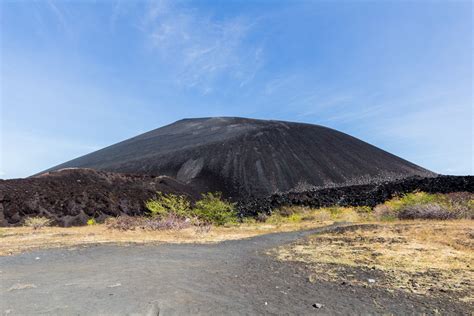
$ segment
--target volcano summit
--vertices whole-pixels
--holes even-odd
[[[353,137],[335,130],[321,126],[308,124],[229,117],[184,119],[129,139],[54,167],[47,171],[73,167],[115,172],[154,175],[167,175],[192,186],[199,191],[222,191],[227,197],[240,198],[250,196],[264,196],[276,191],[287,191],[299,186],[321,186],[390,180],[415,176],[433,176],[433,173],[416,165]]]

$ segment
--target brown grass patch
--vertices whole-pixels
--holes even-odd
[[[315,235],[299,242],[278,249],[278,257],[283,260],[301,261],[309,264],[322,279],[350,279],[346,273],[352,269],[358,269],[375,270],[383,273],[384,278],[375,284],[392,288],[396,288],[418,293],[449,292],[453,291],[465,293],[463,300],[472,301],[474,290],[474,236],[473,221],[467,220],[457,221],[428,221],[381,223],[374,227],[373,225],[351,231],[347,229],[341,233],[327,233]],[[354,282],[361,281],[354,278]]]
[[[312,221],[303,223],[285,223],[276,225],[264,223],[250,223],[226,227],[212,227],[209,231],[197,229],[193,227],[180,230],[165,230],[153,231],[140,229],[125,231],[109,229],[102,224],[87,226],[65,228],[61,227],[46,227],[36,230],[30,227],[22,227],[0,228],[0,256],[10,255],[32,250],[50,248],[68,247],[91,244],[114,243],[124,244],[135,243],[211,243],[246,238],[269,233],[291,231],[303,229],[309,229],[331,224],[331,222]]]

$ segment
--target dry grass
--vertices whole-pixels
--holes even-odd
[[[278,257],[283,260],[299,261],[307,263],[314,268],[320,278],[339,279],[346,279],[345,271],[342,267],[381,271],[384,275],[384,281],[376,282],[379,285],[421,293],[427,293],[435,291],[458,291],[466,294],[463,300],[472,301],[472,294],[474,290],[474,234],[473,221],[466,220],[456,221],[419,221],[384,223],[379,223],[352,231],[348,230],[341,233],[328,233],[315,235],[306,240],[278,249]]]
[[[316,208],[297,206],[293,206],[291,207],[284,207],[275,211],[273,214],[266,219],[267,223],[275,224],[292,222],[295,223],[309,221],[319,221],[317,222],[325,221],[354,222],[352,223],[365,222],[373,220],[373,216],[371,214],[371,209],[366,207],[343,207],[335,206],[337,207]]]
[[[91,244],[114,243],[124,244],[135,243],[211,243],[229,240],[247,238],[263,234],[314,228],[330,224],[331,222],[310,221],[302,223],[281,223],[277,225],[262,223],[250,223],[227,227],[212,227],[209,232],[204,231],[194,228],[188,228],[180,230],[172,230],[152,231],[139,229],[127,231],[108,229],[102,224],[87,226],[63,228],[59,227],[45,227],[39,230],[35,230],[30,227],[22,227],[0,228],[0,256],[10,255],[32,250],[49,248],[70,247]]]

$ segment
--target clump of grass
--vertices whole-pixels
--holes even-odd
[[[270,216],[260,214],[256,217],[258,221],[265,222],[269,224],[280,225],[284,223],[297,223],[305,221],[314,221],[318,222],[333,221],[342,221],[355,222],[372,219],[372,210],[368,207],[338,207],[316,208],[297,206],[275,209]]]
[[[95,219],[93,218],[91,218],[87,220],[87,225],[89,226],[96,225],[97,223]]]
[[[52,222],[51,220],[45,217],[27,217],[24,222],[24,226],[31,227],[36,230],[41,228],[50,226]]]
[[[198,222],[200,223],[195,224],[194,229],[195,233],[200,235],[209,233],[212,227],[212,225],[208,223],[202,222]]]
[[[312,219],[319,222],[323,222],[331,220],[331,214],[328,210],[324,209],[318,209],[312,216],[308,216],[307,219],[310,220]]]
[[[105,224],[108,229],[120,230],[123,231],[134,230],[139,227],[142,227],[145,220],[145,218],[141,217],[135,217],[124,215],[125,216],[120,216],[113,218],[108,218],[105,220]]]

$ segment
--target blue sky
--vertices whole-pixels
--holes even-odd
[[[306,122],[324,125],[343,131],[436,172],[448,174],[473,174],[473,124],[472,5],[470,1],[218,1],[192,1],[1,1],[1,8],[1,133],[0,178],[25,177],[52,166],[182,118],[214,116],[236,116]]]

